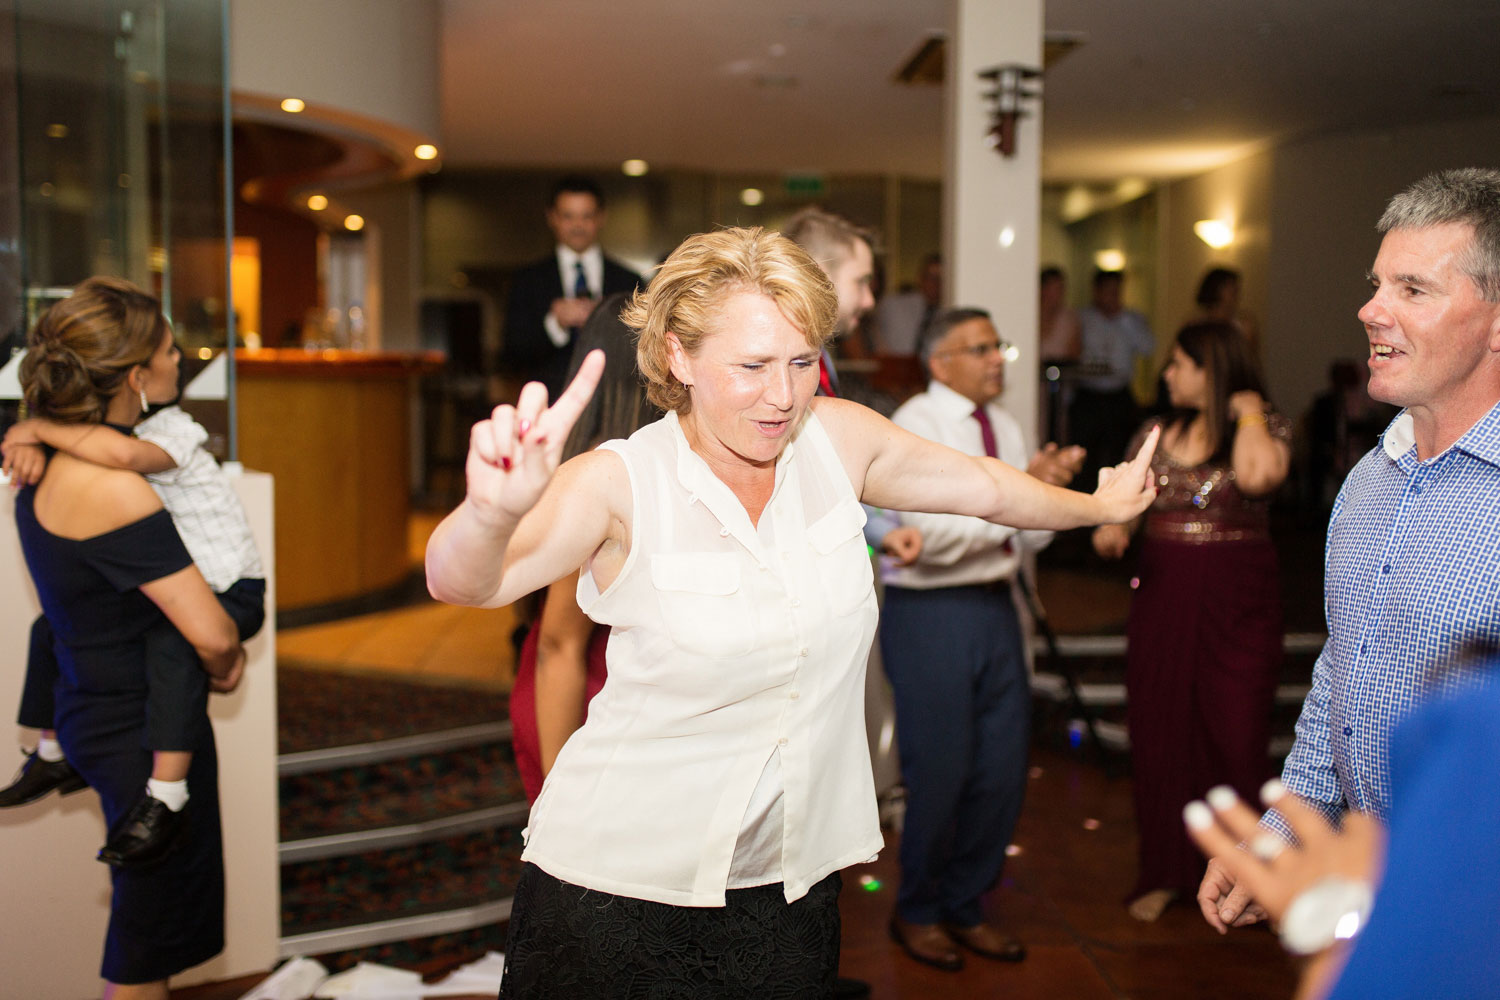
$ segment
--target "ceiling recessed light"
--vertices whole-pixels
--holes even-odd
[[[645,175],[649,169],[648,162],[642,159],[635,158],[625,160],[621,166],[622,173],[627,176],[632,177],[639,177]]]
[[[328,204],[328,199],[323,194],[313,194],[308,197],[306,203],[307,207],[313,211],[321,211],[327,208]]]
[[[350,231],[359,231],[364,227],[365,221],[362,216],[355,214],[350,214],[344,218],[344,227]]]
[[[426,161],[435,159],[438,155],[438,150],[435,145],[424,143],[415,147],[414,151],[414,155],[417,159]]]
[[[762,190],[754,187],[750,187],[743,189],[740,193],[740,199],[743,205],[754,207],[761,204],[764,200],[764,194]]]
[[[280,106],[283,111],[290,113],[299,113],[305,110],[306,105],[303,100],[293,97],[289,97],[281,101]]]

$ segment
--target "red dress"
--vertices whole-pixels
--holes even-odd
[[[529,803],[534,803],[542,788],[543,780],[541,769],[535,695],[535,677],[542,605],[538,604],[536,617],[522,646],[509,706],[513,730],[512,741],[517,765]],[[608,626],[595,625],[590,635],[586,657],[585,719],[587,712],[587,704],[603,686],[606,678],[605,650],[609,633]]]
[[[1258,801],[1259,786],[1272,773],[1268,750],[1271,712],[1282,658],[1283,615],[1277,557],[1270,540],[1268,503],[1241,494],[1227,462],[1184,467],[1158,451],[1151,467],[1160,492],[1145,517],[1137,580],[1129,618],[1126,684],[1138,833],[1139,874],[1133,896],[1157,889],[1174,889],[1191,896],[1201,880],[1206,860],[1187,837],[1181,817],[1183,806],[1217,784],[1229,784],[1248,802]],[[1284,441],[1289,434],[1285,419],[1272,415],[1271,433]]]

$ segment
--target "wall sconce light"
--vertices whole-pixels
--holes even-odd
[[[1105,249],[1094,253],[1094,264],[1100,271],[1124,271],[1126,264],[1126,256],[1120,249]]]
[[[1003,156],[1010,157],[1015,154],[1015,132],[1017,119],[1030,113],[1022,103],[1040,97],[1041,69],[1015,64],[1007,64],[979,71],[978,76],[992,84],[993,88],[981,95],[993,103],[992,122],[987,137],[988,144]]]
[[[625,176],[632,177],[640,177],[645,175],[649,170],[649,164],[645,160],[637,158],[624,160],[620,169]]]
[[[1204,243],[1215,249],[1221,249],[1231,244],[1234,239],[1234,231],[1233,226],[1229,221],[1218,219],[1205,219],[1194,222],[1193,231]]]

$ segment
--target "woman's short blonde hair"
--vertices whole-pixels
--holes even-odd
[[[673,333],[689,356],[696,353],[706,336],[713,332],[714,314],[729,294],[743,291],[759,293],[772,299],[786,318],[803,333],[810,347],[820,348],[832,335],[837,314],[837,297],[825,272],[801,247],[783,235],[757,228],[727,228],[689,237],[662,264],[646,288],[638,291],[620,318],[637,333],[637,360],[650,401],[659,407],[686,415],[692,406],[688,389],[671,373],[667,334]]]

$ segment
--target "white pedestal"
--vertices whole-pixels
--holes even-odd
[[[268,573],[268,612],[264,630],[249,644],[245,681],[233,695],[211,697],[211,712],[218,744],[227,885],[226,949],[219,957],[176,978],[173,986],[229,978],[270,969],[276,961],[279,932],[279,894],[275,618],[274,520],[271,476],[248,471],[235,481]],[[93,858],[106,833],[96,797],[88,791],[60,798],[56,794],[24,807],[0,810],[0,886],[4,886],[4,906],[0,908],[0,970],[4,970],[4,996],[75,1000],[101,995],[98,967],[108,915],[109,890],[108,869]],[[30,624],[39,611],[14,528],[14,497],[7,486],[0,498],[0,719],[13,720],[21,689]],[[0,735],[0,781],[5,781],[22,760],[5,746],[10,741]],[[35,732],[23,732],[12,724],[0,724],[0,734],[16,733],[29,746],[34,744]]]

